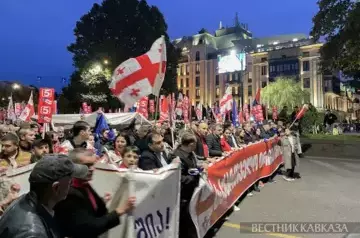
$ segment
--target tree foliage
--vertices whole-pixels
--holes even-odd
[[[325,38],[326,42],[321,49],[322,63],[322,70],[341,70],[345,75],[359,79],[360,79],[360,2],[351,0],[318,0],[319,12],[313,17],[313,27],[311,33],[315,40],[318,40],[323,37]]]
[[[282,77],[278,77],[280,78],[276,78],[275,82],[269,83],[266,87],[261,90],[261,101],[266,104],[270,106],[275,106],[278,108],[283,108],[285,105],[289,108],[293,108],[294,106],[298,106],[303,104],[306,99],[309,95],[309,92],[302,90],[300,83],[298,83],[292,78]]]
[[[73,54],[73,60],[76,70],[72,76],[70,85],[63,90],[63,96],[70,102],[70,106],[75,109],[80,107],[81,102],[91,103],[93,107],[101,106],[106,108],[120,108],[120,101],[112,96],[108,88],[108,84],[109,76],[118,65],[124,61],[132,57],[136,57],[148,51],[155,40],[164,34],[167,45],[167,70],[162,93],[176,92],[176,73],[177,61],[180,53],[171,43],[167,34],[167,25],[162,14],[156,6],[149,6],[145,0],[105,0],[100,4],[94,4],[91,10],[80,19],[77,23],[74,32],[76,38],[75,42],[68,46],[68,50]],[[94,65],[98,65],[102,68],[103,72],[93,72]],[[107,61],[105,65],[104,60]]]

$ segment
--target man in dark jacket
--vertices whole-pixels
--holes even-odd
[[[254,143],[256,140],[254,134],[253,134],[251,125],[248,121],[244,126],[244,133],[245,131],[244,140],[245,144]]]
[[[80,178],[85,177],[88,171],[87,167],[73,164],[67,157],[62,155],[54,156],[49,155],[37,163],[33,169],[29,177],[30,187],[30,192],[20,198],[7,209],[0,221],[0,238],[58,238],[63,237],[55,219],[53,217],[54,213],[53,208],[58,202],[66,198],[69,190],[69,185],[71,181],[71,177],[76,177]]]
[[[86,177],[82,179],[73,179],[67,198],[59,203],[55,207],[55,216],[65,237],[80,238],[95,238],[106,232],[112,228],[120,224],[120,216],[121,216],[131,211],[134,207],[135,201],[135,197],[130,197],[125,205],[117,208],[114,211],[108,212],[105,202],[106,198],[101,198],[90,185],[88,182],[92,179],[96,157],[93,152],[80,148],[78,148],[70,152],[69,156],[72,161],[77,164],[86,165],[88,168],[88,172]]]
[[[135,140],[134,145],[138,147],[141,152],[146,150],[148,149],[147,140],[147,136],[149,132],[149,128],[145,126],[137,126],[136,131],[136,136]]]
[[[195,189],[198,185],[200,177],[199,169],[197,170],[198,166],[198,162],[196,156],[194,152],[196,145],[197,139],[193,133],[185,133],[181,139],[181,144],[173,153],[173,157],[179,157],[181,161],[181,167],[182,171],[181,180],[181,192],[180,215],[180,231],[179,238],[186,238],[197,237],[196,230],[191,218],[189,211],[189,204],[192,196]]]
[[[165,151],[164,153],[165,148],[163,140],[163,138],[160,134],[154,133],[147,135],[147,139],[148,149],[142,152],[141,156],[139,160],[139,168],[143,169],[144,170],[149,170],[158,169],[170,163],[170,161],[166,155]]]
[[[221,156],[225,155],[221,147],[220,138],[223,132],[223,129],[221,124],[217,124],[213,126],[213,128],[212,133],[207,136],[206,138],[206,142],[209,149],[209,155],[212,157]]]
[[[197,156],[201,157],[205,158],[204,159],[209,157],[209,149],[206,142],[206,137],[208,133],[208,126],[205,122],[199,124],[196,131],[194,131],[194,133],[197,139],[197,142],[195,151],[194,151]]]

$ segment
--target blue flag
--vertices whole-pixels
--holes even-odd
[[[100,136],[103,130],[109,130],[109,126],[108,125],[105,117],[104,114],[100,113],[99,114],[97,117],[96,124],[95,123],[94,133],[98,136]]]
[[[232,107],[232,122],[234,126],[238,126],[239,122],[238,121],[238,110],[237,105],[235,100],[233,100]]]

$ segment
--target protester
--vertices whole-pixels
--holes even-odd
[[[130,168],[134,169],[138,169],[138,165],[140,150],[135,146],[126,146],[122,152],[122,158],[123,158],[119,166],[119,168],[126,169]]]
[[[90,126],[87,122],[83,121],[77,121],[73,126],[72,130],[73,134],[73,138],[66,140],[61,144],[60,149],[60,153],[66,154],[76,148],[94,148],[87,144],[87,142],[91,134]]]
[[[206,142],[206,137],[208,133],[208,126],[206,123],[202,122],[196,127],[195,128],[196,124],[194,124],[192,129],[197,139],[197,142],[195,151],[194,151],[196,155],[200,157],[207,158],[209,157],[209,150],[208,146]]]
[[[46,154],[49,154],[49,151],[50,145],[48,141],[43,139],[37,139],[39,140],[35,140],[32,146],[32,150],[31,163],[35,163],[42,159]]]
[[[135,203],[135,197],[130,197],[124,205],[117,208],[114,211],[108,212],[105,202],[89,183],[92,179],[94,169],[94,165],[97,161],[96,156],[92,151],[81,148],[76,148],[70,152],[69,157],[76,165],[85,165],[89,168],[86,176],[81,178],[73,178],[71,186],[67,198],[55,206],[55,217],[64,236],[75,238],[93,238],[98,237],[112,228],[120,224],[120,217],[133,210]]]
[[[58,238],[63,237],[55,219],[53,208],[58,202],[66,198],[68,193],[71,180],[71,177],[81,178],[87,175],[87,166],[75,165],[64,155],[58,156],[49,156],[38,162],[33,169],[29,177],[30,188],[30,192],[20,198],[9,206],[3,215],[0,221],[0,237],[15,238],[27,237],[28,238]]]
[[[109,150],[107,153],[107,156],[113,163],[118,164],[122,161],[122,156],[124,152],[126,147],[131,145],[130,139],[126,133],[120,133],[120,134],[116,136],[113,150]]]
[[[299,162],[299,161],[296,149],[297,147],[296,143],[297,143],[296,139],[291,133],[290,129],[286,128],[284,133],[282,133],[281,140],[282,152],[283,150],[284,167],[286,174],[282,177],[287,181],[294,181],[295,177],[294,170],[295,172],[295,166],[297,166]]]
[[[231,152],[232,150],[232,146],[231,148],[230,143],[233,143],[230,141],[231,136],[231,132],[229,128],[228,128],[224,130],[224,134],[221,137],[220,142],[221,146],[221,150],[225,152]]]
[[[206,139],[207,145],[209,149],[209,155],[213,157],[217,156],[221,157],[220,156],[226,155],[225,154],[222,149],[220,139],[221,141],[221,136],[223,133],[223,128],[221,124],[214,124],[212,128],[212,133],[207,136]]]
[[[3,168],[16,168],[24,166],[29,165],[31,161],[31,154],[27,152],[21,151],[19,148],[19,139],[15,134],[9,133],[1,139],[2,150],[0,154],[0,169]]]
[[[144,170],[149,170],[158,169],[170,163],[170,161],[167,156],[164,152],[165,146],[164,147],[163,137],[159,134],[154,133],[147,136],[148,148],[142,152],[139,162],[139,168],[143,169]]]
[[[35,139],[35,134],[33,130],[29,129],[20,129],[18,133],[18,135],[20,140],[19,145],[22,151],[29,152],[31,152],[32,144]]]

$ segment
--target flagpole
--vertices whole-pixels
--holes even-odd
[[[159,90],[155,96],[157,100],[156,101],[155,116],[154,115],[155,125],[157,121],[157,116],[159,109],[159,104],[160,92],[161,88],[160,86]],[[162,65],[163,61],[162,57],[161,57],[160,56],[159,71],[159,76],[163,78],[161,79],[164,80],[165,72],[164,73],[164,77],[162,74]],[[165,43],[165,39],[163,34],[161,37]],[[162,53],[161,55],[162,56]]]

